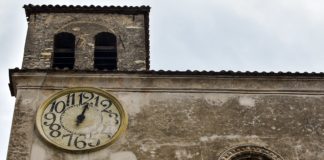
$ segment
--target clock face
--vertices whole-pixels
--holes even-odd
[[[79,150],[89,150],[99,148],[113,143],[127,127],[127,115],[116,98],[104,91],[93,88],[72,88],[70,89],[64,90],[50,97],[37,111],[36,123],[38,130],[44,139],[56,146],[68,150],[76,151]]]

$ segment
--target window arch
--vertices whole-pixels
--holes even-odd
[[[259,146],[252,144],[243,144],[245,145],[241,145],[235,146],[229,149],[224,152],[219,156],[218,160],[284,160],[281,156],[273,151],[270,150],[261,146]]]
[[[95,69],[104,70],[116,70],[117,68],[117,54],[116,37],[114,34],[106,32],[101,32],[95,36],[95,42],[94,61],[94,67]]]
[[[73,69],[75,58],[75,37],[74,35],[70,33],[62,32],[63,33],[59,33],[54,36],[54,50],[53,63],[52,67],[55,68],[59,68],[61,69],[66,68]]]
[[[232,158],[230,159],[233,160],[273,160],[267,156],[260,153],[255,153],[251,152],[249,153],[245,153],[239,154],[235,156]]]

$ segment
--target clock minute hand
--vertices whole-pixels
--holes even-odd
[[[77,127],[80,123],[82,123],[85,118],[85,115],[84,115],[86,111],[87,109],[88,111],[89,106],[88,108],[88,104],[86,104],[83,109],[82,113],[79,115],[78,114],[76,122],[77,124],[76,123]]]

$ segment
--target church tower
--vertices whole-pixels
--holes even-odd
[[[150,7],[146,6],[137,7],[95,6],[80,6],[24,5],[28,24],[28,28],[24,54],[22,68],[10,70],[10,87],[12,95],[16,97],[16,103],[8,154],[8,159],[53,159],[57,154],[55,150],[59,152],[63,150],[72,153],[101,149],[110,145],[119,138],[127,127],[127,114],[118,100],[112,95],[98,88],[108,87],[114,83],[127,83],[120,80],[112,73],[123,72],[148,71],[149,67],[149,15]],[[80,159],[75,155],[65,156],[61,155],[61,159]],[[95,159],[107,159],[107,156],[101,157],[96,155]],[[65,89],[66,90],[49,98],[53,94]],[[110,81],[102,77],[108,77],[115,80]],[[70,95],[68,99],[62,97]]]
[[[324,77],[324,73],[293,73],[213,71],[157,71],[149,70],[149,15],[150,7],[79,6],[25,5],[25,9],[28,23],[28,29],[22,68],[9,69],[10,87],[11,93],[16,99],[7,159],[12,160],[184,160],[320,160],[324,158]]]

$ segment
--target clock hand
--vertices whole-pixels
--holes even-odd
[[[77,123],[76,125],[78,126],[81,122],[82,123],[85,118],[85,115],[84,115],[87,109],[88,111],[89,108],[87,103],[86,106],[85,104],[83,110],[81,114],[77,116],[76,124]]]

